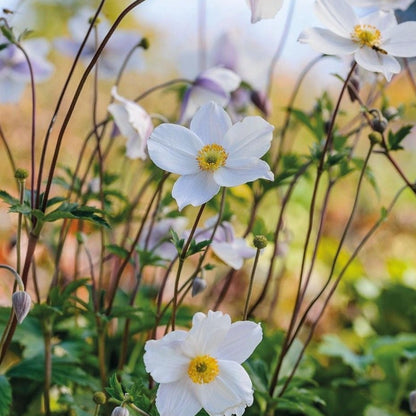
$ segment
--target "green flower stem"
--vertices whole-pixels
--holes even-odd
[[[0,268],[3,269],[7,270],[12,273],[18,286],[19,286],[19,290],[23,291],[25,290],[25,286],[18,272],[12,267],[8,265],[4,264],[0,264]]]
[[[16,239],[16,268],[18,274],[20,272],[21,262],[21,241],[22,225],[22,221],[23,215],[19,211],[18,216],[17,234]],[[19,190],[19,204],[23,204],[25,188],[25,180],[21,178],[17,179]]]
[[[179,282],[181,275],[185,259],[186,259],[188,250],[194,235],[200,219],[205,208],[206,204],[204,203],[200,208],[197,215],[192,228],[189,236],[179,256],[179,263],[176,275],[174,289],[172,309],[172,319],[171,317],[172,330],[175,330],[175,326],[177,309],[177,299],[179,287]],[[169,326],[169,323],[166,325]]]
[[[253,266],[250,278],[248,290],[246,298],[242,320],[247,320],[248,314],[248,309],[249,303],[251,296],[253,285],[255,274],[256,269],[258,264],[259,255],[261,250],[257,248]]]
[[[8,142],[0,124],[0,137],[6,149],[7,156],[10,162],[12,170],[12,172],[15,172],[16,170],[16,166],[12,153],[8,144]]]

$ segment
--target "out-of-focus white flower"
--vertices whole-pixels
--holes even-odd
[[[102,52],[98,61],[99,69],[99,76],[103,78],[110,78],[117,75],[125,58],[128,53],[134,46],[139,44],[141,37],[137,32],[121,30],[117,30],[112,36]],[[55,45],[60,52],[71,57],[76,55],[84,39],[90,24],[89,21],[95,14],[94,10],[87,8],[81,8],[77,14],[68,21],[68,26],[71,38],[72,39],[62,38],[55,39]],[[108,32],[110,25],[106,19],[100,16],[99,21],[96,26],[97,36],[97,43],[95,39],[94,31],[91,32],[82,52],[80,57],[84,64],[88,65],[95,53],[98,46]],[[129,61],[127,69],[139,69],[142,63],[142,60],[137,51]]]
[[[281,9],[284,0],[246,0],[251,10],[251,22],[255,23],[263,19],[267,19],[274,18],[279,10]]]
[[[217,257],[223,262],[236,270],[240,269],[243,265],[244,259],[255,257],[256,249],[248,246],[246,240],[235,236],[234,229],[231,223],[226,221],[222,221],[217,228],[210,246]],[[205,222],[205,229],[197,229],[195,233],[195,240],[199,242],[210,239],[212,232],[212,230],[217,220],[217,217],[213,217]]]
[[[127,138],[126,149],[126,156],[131,159],[135,159],[139,158],[143,160],[147,159],[146,148],[147,140],[154,129],[150,115],[138,104],[119,95],[118,94],[116,89],[114,86],[112,90],[112,96],[119,102],[108,105],[108,110],[113,117],[115,123],[122,135]]]
[[[148,150],[150,158],[159,167],[167,171],[181,175],[173,187],[172,194],[178,204],[179,210],[188,205],[198,206],[204,204],[217,194],[221,186],[230,187],[240,185],[261,178],[273,181],[273,175],[268,164],[260,159],[269,149],[272,137],[273,126],[258,116],[247,117],[233,125],[227,113],[217,103],[211,102],[201,107],[193,117],[189,129],[179,125],[165,123],[158,126],[153,132],[148,141]]]
[[[0,51],[0,103],[13,103],[19,101],[23,93],[25,88],[30,81],[30,75],[29,66],[22,51],[13,44],[10,44]],[[22,42],[22,46],[28,55],[31,63],[35,82],[40,82],[46,80],[51,74],[54,68],[52,64],[45,59],[49,51],[49,43],[43,38],[26,40]],[[4,36],[0,35],[0,44],[7,44],[8,42]]]
[[[144,358],[146,369],[159,384],[156,400],[156,405],[160,416],[193,416],[203,408],[212,416],[229,416],[234,415],[241,416],[244,412],[246,407],[251,405],[253,401],[253,393],[251,380],[241,364],[250,356],[262,338],[262,330],[259,324],[248,321],[240,321],[232,324],[229,315],[218,312],[209,311],[207,315],[199,312],[194,315],[192,326],[189,332],[178,330],[169,333],[159,340],[151,340],[146,343]]]
[[[414,0],[347,0],[353,6],[363,8],[377,8],[380,10],[392,10],[396,9],[405,10],[412,4]]]
[[[170,260],[174,258],[177,254],[177,250],[174,245],[170,240],[171,239],[170,230],[175,231],[178,235],[182,234],[188,221],[186,217],[177,217],[173,218],[165,218],[155,223],[152,228],[149,236],[149,227],[145,226],[138,244],[139,248],[143,250],[152,251],[153,254],[163,259]]]
[[[299,38],[299,42],[308,43],[315,49],[322,53],[339,55],[352,54],[356,62],[366,70],[383,73],[387,80],[391,79],[392,75],[400,72],[401,66],[395,57],[411,57],[416,55],[416,22],[407,22],[398,24],[393,12],[381,11],[367,15],[361,18],[357,16],[352,7],[344,0],[317,0],[315,4],[315,12],[328,29],[318,28],[310,28],[302,32]]]
[[[238,88],[241,82],[241,77],[231,70],[223,67],[214,67],[202,72],[196,79],[193,85],[189,87],[186,91],[183,99],[180,120],[184,122],[188,121],[195,113],[199,107],[211,101],[215,102],[223,107],[227,105],[230,99],[230,93]]]

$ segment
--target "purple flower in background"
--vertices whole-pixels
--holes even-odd
[[[8,46],[0,51],[0,103],[14,103],[20,100],[26,86],[30,81],[30,75],[29,66],[22,51],[13,44],[9,44]],[[49,77],[53,70],[53,65],[45,59],[49,51],[49,43],[44,39],[38,39],[33,39],[22,42],[22,46],[28,55],[32,66],[35,82],[39,82],[43,81]],[[0,36],[0,44],[7,44],[6,38]]]
[[[220,260],[231,267],[237,270],[243,266],[244,259],[255,257],[256,249],[248,246],[245,239],[236,237],[233,226],[230,222],[224,221],[221,222],[216,231],[211,245],[211,249]],[[196,230],[195,239],[198,242],[211,239],[212,230],[217,220],[217,217],[213,217],[205,222],[205,228]],[[189,236],[189,231],[187,233]]]
[[[141,37],[137,32],[117,30],[112,36],[102,52],[98,61],[99,69],[99,76],[102,78],[110,78],[116,76],[121,67],[123,61],[130,50],[136,45],[140,43]],[[62,53],[69,56],[74,57],[78,51],[89,27],[89,20],[94,16],[95,12],[89,8],[84,8],[75,16],[68,21],[68,28],[72,39],[62,38],[55,39],[55,44],[58,50]],[[88,65],[95,53],[98,46],[108,32],[110,25],[106,19],[100,17],[99,22],[96,27],[97,35],[97,43],[95,39],[94,31],[91,32],[87,41],[81,54],[81,59],[85,65]],[[129,69],[139,69],[141,66],[141,58],[137,53],[132,56],[127,67]]]
[[[212,101],[223,107],[227,105],[230,99],[230,93],[238,88],[241,82],[241,78],[236,73],[229,69],[222,67],[214,67],[202,72],[197,78],[192,86],[188,88],[183,99],[181,115],[181,122],[185,122],[189,120],[202,105]]]

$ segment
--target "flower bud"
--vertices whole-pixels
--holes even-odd
[[[374,131],[381,133],[383,133],[387,127],[388,123],[387,119],[383,117],[376,117],[378,118],[374,118],[371,122],[371,125]]]
[[[129,412],[126,408],[119,406],[118,406],[114,408],[111,414],[111,416],[129,416]]]
[[[192,297],[193,297],[205,290],[205,289],[207,286],[205,279],[199,277],[195,277],[192,284]]]
[[[399,112],[397,108],[392,106],[388,107],[383,110],[383,114],[386,118],[388,120],[394,120],[398,118],[399,118]]]
[[[145,50],[147,50],[149,47],[150,46],[149,41],[148,39],[144,37],[144,39],[143,37],[138,45],[140,47]]]
[[[260,91],[252,91],[250,97],[253,104],[263,113],[265,117],[269,116],[271,112],[271,105],[270,101],[265,93]]]
[[[416,412],[416,390],[414,390],[410,392],[409,397],[409,404],[410,410],[413,414],[414,413]]]
[[[29,294],[25,291],[18,291],[12,294],[12,304],[18,323],[21,324],[29,312],[31,307],[31,299]]]
[[[253,242],[254,247],[255,247],[258,249],[262,249],[266,247],[268,243],[267,239],[265,236],[261,235],[258,235],[254,237]]]
[[[105,393],[101,391],[99,391],[94,393],[93,398],[94,403],[101,405],[106,403],[107,399]]]
[[[15,178],[18,180],[25,180],[28,176],[28,171],[26,169],[18,168],[15,172]]]
[[[375,131],[372,131],[368,136],[371,143],[376,144],[381,144],[382,142],[382,137],[380,133]]]

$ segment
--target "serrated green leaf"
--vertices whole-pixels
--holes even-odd
[[[14,213],[19,213],[25,215],[30,215],[32,212],[32,210],[30,206],[24,203],[22,204],[19,203],[11,206],[10,207],[9,212]]]
[[[403,140],[410,132],[413,127],[412,125],[407,125],[402,127],[395,133],[394,133],[390,130],[388,133],[388,142],[389,150],[395,151],[396,150],[400,150],[404,148],[400,145]]]
[[[106,250],[110,253],[113,254],[122,259],[124,259],[128,257],[129,251],[123,247],[120,246],[115,244],[109,244],[105,246]]]
[[[0,190],[0,199],[1,199],[10,205],[14,205],[19,204],[19,199],[16,198],[11,195],[7,192],[3,190]]]

